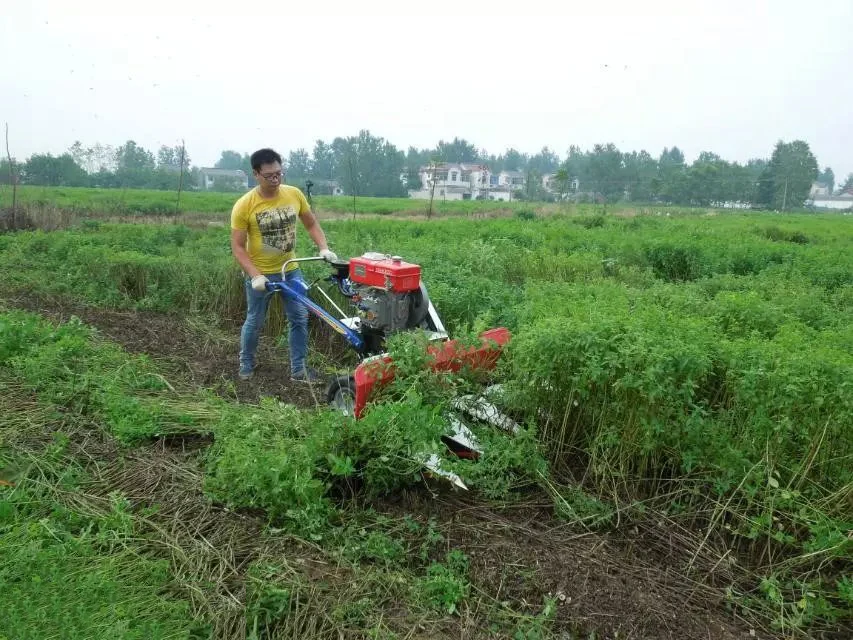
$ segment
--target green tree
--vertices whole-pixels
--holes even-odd
[[[249,154],[242,154],[233,150],[223,150],[219,158],[214,165],[215,168],[230,170],[244,170],[247,174],[251,173],[250,158]]]
[[[542,179],[543,175],[539,170],[532,168],[528,165],[525,175],[525,186],[523,190],[516,193],[520,199],[528,201],[553,201],[553,196],[544,187]]]
[[[561,201],[565,198],[569,191],[571,182],[571,177],[568,170],[564,164],[555,172],[555,179],[558,192],[558,197]]]
[[[312,155],[312,176],[321,179],[328,180],[332,180],[336,174],[335,157],[331,145],[326,144],[323,140],[318,139],[315,143]]]
[[[523,154],[512,148],[507,149],[503,155],[498,158],[499,163],[502,165],[502,170],[518,171],[522,171],[527,167],[528,158],[526,154]]]
[[[556,153],[552,151],[546,146],[530,158],[527,164],[528,170],[536,171],[541,175],[552,173],[556,171],[560,164],[559,158]]]
[[[87,153],[91,152],[92,166],[90,173],[94,171],[107,172],[111,172],[115,171],[117,166],[116,161],[116,151],[112,145],[102,145],[98,142],[89,149],[87,149]]]
[[[727,181],[731,166],[714,152],[701,152],[696,160],[686,171],[686,190],[689,201],[684,204],[693,204],[701,206],[724,203],[730,199],[727,190]]]
[[[684,156],[679,147],[675,146],[670,149],[665,147],[658,159],[658,177],[653,183],[652,190],[655,197],[666,202],[679,203],[686,203],[689,199]]]
[[[181,161],[183,156],[183,167],[186,172],[190,166],[190,158],[188,152],[180,146],[172,146],[162,145],[158,151],[157,156],[157,164],[158,168],[168,168],[174,170],[179,169],[182,163]]]
[[[94,151],[92,147],[87,148],[83,146],[81,141],[77,140],[69,148],[67,152],[74,160],[76,164],[81,167],[89,173],[98,170],[94,165]]]
[[[417,175],[420,167],[428,165],[432,158],[431,153],[435,153],[427,149],[420,150],[411,145],[408,149],[406,154],[405,165],[408,172],[414,171]]]
[[[2,158],[0,161],[0,184],[9,185],[13,177],[18,182],[20,182],[20,164],[12,157],[12,167],[10,172],[10,165],[8,159]]]
[[[410,146],[407,151],[405,160],[406,186],[407,190],[412,191],[418,191],[424,188],[420,176],[420,168],[429,164],[430,158],[430,150],[420,150],[413,146]]]
[[[84,169],[78,165],[70,154],[66,153],[56,158],[50,154],[35,154],[29,158],[23,168],[23,181],[29,184],[52,186],[85,186],[88,181],[88,176]]]
[[[180,152],[180,148],[178,148],[177,158],[173,147],[162,145],[158,151],[157,156],[157,162],[158,166],[170,166],[179,164]]]
[[[761,188],[762,179],[764,178],[768,163],[768,160],[761,158],[754,158],[749,160],[743,168],[743,172],[746,182],[745,190],[741,201],[752,203],[753,205],[757,204],[760,198],[759,192]]]
[[[398,197],[407,195],[406,186],[401,179],[405,155],[392,144],[379,137],[372,136],[368,130],[362,130],[359,135],[346,138],[336,138],[331,144],[336,171],[336,177],[347,193],[364,196]]]
[[[722,201],[729,202],[729,201],[744,204],[750,204],[754,202],[756,189],[755,178],[752,171],[749,166],[740,164],[736,162],[728,164],[725,184],[726,188],[725,196]]]
[[[129,140],[115,150],[115,154],[117,169],[122,170],[138,171],[151,170],[155,169],[155,160],[154,156],[151,152],[140,146],[134,140]]]
[[[829,167],[825,167],[823,171],[819,175],[817,180],[822,183],[828,186],[830,195],[834,192],[835,182],[835,178],[833,170]]]
[[[657,174],[658,165],[654,158],[645,150],[637,152],[624,153],[622,157],[623,170],[622,171],[626,189],[629,195],[630,200],[638,202],[646,202],[651,200],[653,193],[653,184]]]
[[[579,182],[588,175],[588,157],[577,145],[571,145],[568,151],[566,159],[563,163],[562,167],[566,169],[569,179],[573,181],[577,179]],[[580,188],[586,188],[582,184]]]
[[[287,171],[287,176],[291,181],[307,177],[312,175],[311,166],[311,159],[307,151],[303,147],[289,153],[286,167]]]
[[[853,173],[849,173],[845,181],[840,188],[840,191],[843,192],[853,191]]]
[[[419,169],[419,166],[408,165],[406,173],[406,188],[411,191],[420,191],[423,187]]]
[[[475,146],[466,140],[455,137],[452,142],[439,141],[435,151],[431,154],[442,162],[463,163],[475,163],[478,159],[478,152]]]
[[[596,144],[589,156],[587,179],[593,192],[604,196],[609,200],[617,200],[623,197],[626,185],[622,173],[622,154],[612,142],[605,145]]]
[[[768,186],[762,193],[765,200],[764,204],[779,210],[785,210],[802,206],[808,196],[811,186],[818,174],[818,166],[815,158],[806,142],[798,140],[788,143],[779,140],[774,150],[768,168]]]
[[[769,163],[766,164],[759,176],[756,192],[755,204],[767,208],[772,206],[774,195],[774,180],[772,171]]]
[[[751,177],[757,180],[768,164],[768,160],[761,158],[753,158],[748,161],[746,165],[746,169],[748,170]]]

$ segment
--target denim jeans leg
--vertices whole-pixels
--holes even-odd
[[[292,373],[299,373],[305,368],[308,342],[308,308],[300,302],[292,300],[284,300],[284,311],[287,317],[289,326],[289,345]],[[286,273],[286,283],[304,282],[301,270],[295,269]]]
[[[266,291],[262,292],[255,291],[251,285],[251,279],[245,278],[245,286],[247,305],[246,319],[242,327],[241,334],[239,359],[241,371],[251,372],[254,368],[256,361],[256,354],[259,338],[265,322],[268,303],[270,294]]]

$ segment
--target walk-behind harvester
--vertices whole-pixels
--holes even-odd
[[[385,351],[386,338],[396,333],[406,331],[424,331],[428,341],[429,366],[434,370],[456,372],[462,369],[486,372],[494,369],[511,333],[505,328],[490,329],[479,334],[480,344],[471,347],[450,339],[421,279],[421,267],[395,256],[370,252],[347,260],[327,261],[333,271],[324,281],[331,283],[356,311],[354,315],[347,315],[318,282],[268,282],[266,286],[269,292],[280,291],[284,297],[299,300],[312,313],[343,337],[359,356],[360,362],[351,375],[338,376],[330,381],[326,390],[326,399],[332,407],[357,419],[362,416],[368,403],[380,389],[395,378],[395,370],[391,358]],[[491,424],[514,434],[519,427],[489,400],[500,393],[499,386],[491,386],[478,395],[466,395],[452,399],[451,406],[455,411],[447,416],[448,428],[442,439],[451,451],[461,457],[477,458],[482,452],[475,436],[463,421],[466,417]],[[423,457],[424,468],[462,488],[467,488],[460,477],[442,468],[440,458],[432,453]],[[287,261],[282,268],[282,274],[294,263],[325,260],[319,257],[307,257]],[[339,318],[308,295],[313,290],[337,313]]]

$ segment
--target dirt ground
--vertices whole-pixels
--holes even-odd
[[[683,569],[690,555],[683,540],[690,532],[673,532],[671,523],[645,524],[630,523],[608,533],[580,531],[555,517],[551,505],[541,496],[531,495],[526,503],[505,508],[482,504],[475,495],[462,495],[422,488],[408,491],[370,505],[379,512],[394,515],[412,514],[424,519],[434,517],[441,525],[448,547],[463,550],[469,557],[474,587],[498,601],[505,599],[528,604],[532,614],[541,611],[545,595],[557,598],[558,605],[555,626],[558,637],[572,638],[576,632],[594,630],[597,638],[629,638],[728,639],[773,636],[738,619],[722,602],[722,593],[684,575]],[[56,321],[67,321],[73,314],[130,352],[148,354],[173,375],[169,380],[176,387],[209,387],[240,402],[253,403],[262,395],[272,395],[304,408],[322,403],[323,389],[290,382],[286,353],[270,339],[263,340],[257,376],[246,383],[237,380],[237,338],[239,327],[203,326],[165,314],[101,310],[46,300],[5,300],[5,305],[36,311]],[[214,530],[218,517],[228,524],[226,541],[242,549],[241,566],[259,553],[256,542],[263,520],[250,515],[238,517],[209,506],[201,491],[200,474],[192,471],[194,449],[205,444],[191,441],[158,442],[133,454],[154,492],[183,493],[182,505],[194,504],[205,517],[207,539],[221,538]],[[141,490],[139,476],[124,465],[121,474],[104,479],[111,489],[127,489],[130,497]],[[315,327],[312,337],[314,348],[330,358],[338,347]],[[484,630],[456,629],[459,637],[478,637]],[[707,577],[716,570],[712,554],[707,561]]]
[[[237,377],[240,325],[224,326],[188,323],[182,318],[161,313],[107,310],[51,299],[29,298],[6,299],[6,305],[38,313],[57,322],[67,322],[72,316],[97,329],[101,337],[121,345],[127,352],[147,355],[176,378],[169,382],[175,386],[206,387],[239,402],[257,402],[261,396],[272,396],[302,408],[312,408],[325,403],[325,384],[312,385],[291,381],[286,342],[281,347],[276,338],[266,334],[261,338],[254,375],[249,381],[242,381]],[[309,357],[315,363],[344,359],[345,349],[335,342],[332,332],[311,317],[309,328],[311,353]]]

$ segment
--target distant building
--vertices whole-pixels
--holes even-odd
[[[420,167],[419,174],[422,188],[409,191],[410,197],[418,199],[461,200],[497,200],[508,201],[512,199],[512,191],[522,189],[524,185],[522,172],[502,172],[494,175],[486,165],[470,163],[438,163]],[[521,183],[516,182],[518,175],[522,179]]]
[[[526,183],[525,174],[520,171],[503,170],[499,173],[497,182],[498,186],[506,187],[514,191],[524,189]]]
[[[824,183],[818,182],[813,182],[810,191],[809,196],[810,200],[816,197],[827,196],[831,196],[832,194],[829,185]]]
[[[569,198],[571,194],[577,193],[580,188],[580,183],[578,177],[570,177],[566,183],[561,185],[556,173],[547,173],[542,175],[542,186],[545,191],[556,196],[560,194],[563,189],[563,198]]]
[[[810,198],[807,202],[807,206],[819,209],[844,210],[853,209],[853,190],[848,190],[837,196],[831,196],[827,195]]]
[[[213,168],[201,168],[199,171],[199,187],[204,190],[213,190],[215,186],[222,190],[247,190],[249,186],[247,174],[242,170],[232,170]]]

